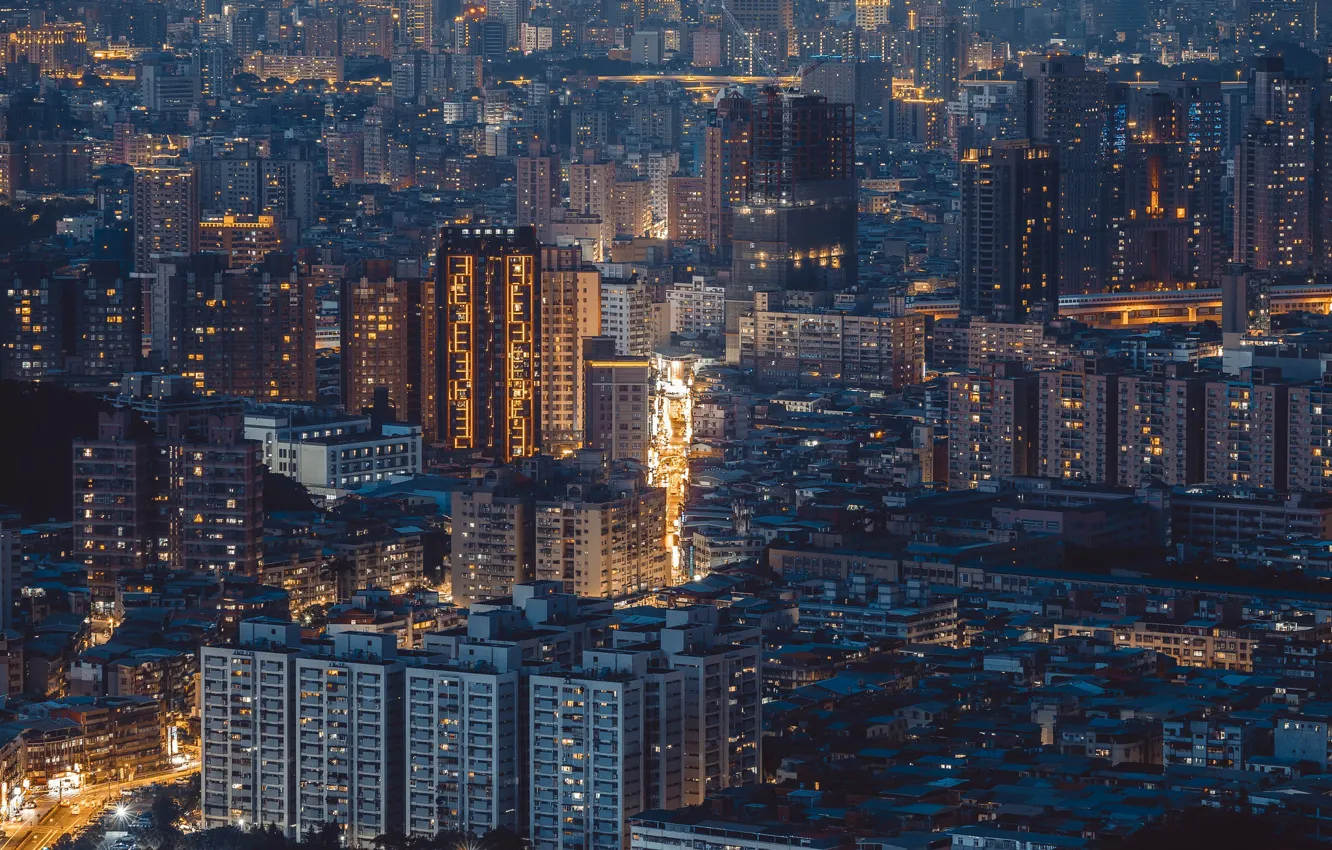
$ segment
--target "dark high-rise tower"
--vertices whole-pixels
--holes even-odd
[[[968,151],[962,160],[961,312],[1011,322],[1022,322],[1031,306],[1057,301],[1056,203],[1058,196],[1057,153],[1048,145],[1031,145],[1024,141],[1005,141],[984,149]]]
[[[1112,123],[1107,190],[1107,212],[1110,236],[1107,288],[1122,289],[1180,286],[1191,283],[1214,283],[1220,276],[1222,221],[1222,105],[1218,83],[1176,82],[1151,91],[1117,83],[1112,90]]]
[[[1251,81],[1250,114],[1235,155],[1235,184],[1233,261],[1256,270],[1299,273],[1309,271],[1313,257],[1312,195],[1314,144],[1313,134],[1314,90],[1308,80],[1287,75],[1281,58],[1261,59]]]
[[[1315,124],[1314,203],[1314,232],[1315,270],[1324,273],[1332,273],[1332,58],[1330,58],[1319,90]]]
[[[430,437],[453,449],[490,451],[505,462],[535,453],[540,410],[536,362],[539,328],[539,267],[535,229],[530,227],[476,226],[447,226],[442,233],[433,292],[433,317],[423,320],[423,379],[428,397],[423,400],[423,422]]]
[[[1104,132],[1106,124],[1106,78],[1104,72],[1087,70],[1082,57],[1059,53],[1024,57],[1023,72],[1029,80],[1031,141],[1056,147],[1059,170],[1059,290],[1060,294],[1095,293],[1102,288],[1104,259],[1104,220],[1102,214],[1102,183],[1105,169]]]
[[[840,290],[855,283],[857,199],[854,166],[854,107],[849,104],[831,104],[821,97],[768,88],[752,105],[750,172],[740,205],[733,209],[733,241],[732,278],[727,290],[727,330],[732,332],[755,292],[785,290]]]
[[[705,131],[705,158],[702,166],[706,187],[708,211],[707,218],[709,248],[714,252],[729,253],[733,234],[733,209],[742,205],[747,194],[752,146],[752,103],[739,92],[733,91],[718,99],[716,107],[709,115],[709,123]]]

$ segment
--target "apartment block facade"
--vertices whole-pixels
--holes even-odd
[[[337,823],[348,846],[367,847],[386,832],[425,837],[456,829],[477,837],[500,827],[531,838],[533,848],[627,847],[630,818],[647,809],[673,809],[702,800],[706,793],[758,781],[761,734],[760,673],[761,638],[758,629],[719,625],[715,608],[637,609],[628,623],[608,601],[582,599],[563,593],[561,583],[537,581],[517,585],[511,596],[473,604],[467,626],[428,634],[417,651],[399,650],[391,635],[351,631],[303,640],[297,625],[270,619],[244,621],[234,644],[202,649],[203,826],[276,826],[292,838],[321,823]]]

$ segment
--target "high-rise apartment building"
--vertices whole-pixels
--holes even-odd
[[[540,439],[544,452],[558,457],[583,445],[584,405],[582,339],[601,334],[601,277],[594,267],[584,267],[579,250],[545,247],[542,251],[539,362],[542,401],[541,408]]]
[[[135,168],[133,209],[134,271],[138,273],[152,273],[154,255],[174,253],[194,254],[198,249],[200,210],[198,178],[194,167],[159,166]]]
[[[98,612],[115,601],[116,575],[123,571],[165,564],[218,575],[258,575],[262,564],[263,509],[262,446],[243,438],[243,422],[234,399],[217,404],[183,390],[178,376],[128,375],[124,394],[113,399],[117,406],[138,411],[154,430],[149,434],[133,430],[128,409],[102,419],[97,439],[75,441],[73,448],[74,540],[81,561],[88,567],[90,585]]]
[[[678,282],[669,287],[666,292],[669,314],[669,329],[671,333],[697,337],[715,337],[721,334],[724,323],[724,287],[709,284],[705,278],[696,276],[687,282]]]
[[[227,215],[206,215],[199,222],[198,251],[223,254],[232,268],[244,268],[261,261],[270,253],[281,251],[285,244],[280,220],[271,215]]]
[[[602,257],[609,257],[611,244],[616,234],[616,164],[612,162],[585,162],[569,165],[570,202],[569,210],[577,215],[598,217],[600,222],[598,245]]]
[[[1314,90],[1307,79],[1289,76],[1280,58],[1260,59],[1250,83],[1250,114],[1235,154],[1233,261],[1260,271],[1298,273],[1310,271],[1314,255],[1312,214],[1319,208],[1313,201],[1314,155],[1313,120],[1315,105]]]
[[[1193,373],[1183,364],[1167,364],[1146,375],[1125,374],[1119,377],[1117,426],[1119,436],[1118,485],[1137,488],[1155,480],[1171,487],[1200,483],[1203,479],[1202,459],[1204,418],[1203,401],[1205,379]]]
[[[1252,57],[1261,57],[1291,46],[1312,47],[1317,35],[1318,4],[1309,0],[1251,0],[1246,4],[1247,16],[1241,19],[1242,27],[1239,35],[1246,54]]]
[[[950,490],[978,488],[981,482],[1034,474],[1038,468],[1039,426],[1038,421],[1038,386],[1036,376],[1026,372],[1017,363],[997,362],[978,373],[948,378],[948,484]]]
[[[0,330],[5,334],[0,346],[0,378],[7,380],[30,381],[42,380],[63,368],[66,292],[65,279],[57,275],[51,264],[40,260],[23,260],[13,264],[0,291]]]
[[[707,180],[703,177],[674,176],[669,179],[668,198],[667,237],[674,242],[705,242],[709,241]]]
[[[539,309],[539,265],[534,227],[450,226],[443,230],[428,318],[423,320],[423,383],[429,382],[422,416],[428,439],[437,440],[452,449],[492,451],[499,460],[512,461],[536,452],[540,419],[540,388],[538,382]]]
[[[68,351],[67,369],[71,374],[111,381],[137,369],[142,352],[143,339],[141,278],[131,276],[121,262],[106,260],[94,260],[74,271],[67,295],[73,309],[66,347]]]
[[[683,674],[648,666],[652,655],[643,651],[587,650],[581,670],[529,677],[531,744],[528,774],[531,784],[530,819],[533,850],[571,850],[575,848],[614,850],[627,844],[629,817],[648,808],[677,807],[682,793],[683,703]]]
[[[713,254],[730,252],[733,229],[733,209],[742,205],[746,197],[751,166],[752,126],[752,102],[737,90],[720,94],[715,109],[710,112],[708,124],[704,129],[704,160],[700,167],[706,185],[708,245]]]
[[[611,460],[633,460],[646,465],[648,461],[651,413],[652,363],[645,357],[600,356],[592,352],[595,346],[604,346],[606,339],[587,340],[584,363],[584,440],[587,447],[604,450]]]
[[[1059,177],[1056,150],[1049,146],[1007,141],[965,154],[961,162],[961,274],[959,284],[962,313],[968,315],[986,317],[1001,322],[1021,322],[1036,305],[1058,303],[1058,211]]]
[[[232,575],[257,576],[261,568],[263,553],[263,480],[262,447],[256,442],[245,440],[243,419],[233,416],[213,420],[206,435],[174,445],[171,471],[177,485],[171,495],[178,511],[180,564],[190,570],[215,574],[221,577]]]
[[[652,307],[652,297],[645,283],[639,280],[625,281],[602,279],[600,293],[601,335],[615,339],[616,354],[623,356],[645,356],[651,354],[654,347],[655,335],[651,321]]]
[[[350,846],[370,846],[377,835],[402,831],[404,819],[404,670],[392,635],[356,632],[338,633],[320,647],[303,644],[296,624],[260,619],[242,622],[236,647],[205,647],[201,650],[203,782],[203,821],[205,826],[275,826],[292,838],[327,823],[337,825]]]
[[[152,442],[132,433],[132,422],[129,413],[100,414],[98,435],[95,440],[77,441],[73,450],[74,516],[74,542],[78,558],[88,568],[91,584],[112,582],[115,573],[142,569],[148,565],[154,530],[151,465],[153,450]]]
[[[436,45],[436,4],[431,0],[393,0],[394,16],[398,23],[398,44],[411,49],[428,50]]]
[[[1332,382],[1325,376],[1321,382],[1291,387],[1288,394],[1288,446],[1287,483],[1288,489],[1315,492],[1332,490]]]
[[[671,668],[685,675],[683,805],[696,805],[720,790],[759,783],[761,775],[760,748],[762,735],[760,694],[762,637],[759,628],[720,627],[716,610],[696,607],[666,612],[654,636],[668,657]]]
[[[963,75],[966,62],[966,36],[960,16],[950,10],[945,2],[925,3],[914,31],[916,44],[915,56],[914,81],[927,97],[949,101],[956,97],[958,84]]]
[[[646,486],[633,476],[613,476],[607,484],[570,484],[562,498],[538,499],[535,506],[535,576],[538,581],[559,581],[565,592],[588,598],[622,598],[669,585],[669,555],[663,544],[665,533],[665,489]]]
[[[1099,484],[1113,483],[1118,480],[1118,375],[1113,361],[1096,361],[1074,358],[1067,368],[1040,372],[1038,378],[1039,474],[1043,477]]]
[[[296,777],[304,771],[297,761],[298,730],[296,662],[301,652],[298,624],[260,620],[242,621],[237,646],[206,646],[200,649],[200,727],[202,822],[204,828],[274,826],[290,838],[298,838],[300,824]]]
[[[680,808],[716,791],[758,782],[760,749],[759,629],[720,625],[716,608],[638,609],[632,623],[622,621],[609,601],[581,599],[562,592],[559,581],[516,584],[510,597],[471,604],[466,627],[424,635],[421,650],[402,655],[388,635],[350,631],[303,643],[297,625],[267,618],[241,622],[235,646],[208,646],[201,652],[204,826],[275,826],[291,837],[322,821],[337,825],[349,847],[367,847],[384,831],[424,837],[455,829],[476,837],[503,827],[545,847],[623,847],[627,820],[645,809]]]
[[[199,293],[216,291],[226,270],[225,259],[215,254],[172,254],[160,258],[151,277],[144,280],[144,332],[149,342],[149,365],[181,372],[186,371],[189,361],[185,352],[187,305],[197,299]]]
[[[551,228],[552,212],[559,204],[561,180],[559,156],[553,155],[518,157],[516,161],[516,176],[517,208],[516,223],[520,226],[533,226],[539,243],[549,243],[552,239]]]
[[[1332,67],[1328,67],[1318,91],[1318,101],[1316,111],[1314,149],[1315,162],[1314,171],[1315,178],[1313,187],[1314,259],[1316,271],[1332,272]]]
[[[794,26],[794,0],[727,0],[727,8],[746,32],[773,32],[790,31]]]
[[[1119,290],[1160,287],[1178,287],[1216,282],[1221,268],[1223,211],[1221,189],[1224,166],[1222,154],[1223,110],[1219,83],[1176,82],[1150,92],[1122,82],[1110,88],[1110,147],[1107,185],[1109,241],[1108,287]]]
[[[867,385],[899,388],[921,382],[924,373],[925,327],[922,316],[909,314],[903,316],[865,315],[835,310],[758,310],[739,322],[739,363],[754,370],[756,382],[771,387]]]
[[[420,416],[420,365],[421,361],[420,314],[422,306],[422,286],[420,281],[396,278],[380,274],[389,270],[372,266],[359,280],[347,280],[342,283],[340,311],[341,335],[342,405],[349,413],[363,411],[373,405],[376,392],[382,388],[399,421],[418,421]]]
[[[532,578],[534,569],[534,506],[531,483],[517,480],[512,469],[497,469],[489,472],[472,486],[458,490],[453,495],[453,523],[451,557],[451,572],[454,602],[461,607],[473,602],[511,595],[514,586]]]
[[[1289,387],[1281,381],[1280,371],[1245,367],[1237,380],[1208,380],[1205,386],[1204,407],[1204,479],[1206,483],[1232,487],[1283,490],[1287,488]]]
[[[1101,71],[1088,70],[1083,57],[1060,53],[1027,55],[1023,61],[1023,72],[1029,82],[1029,115],[1031,141],[1055,148],[1059,179],[1059,280],[1058,293],[1071,294],[1101,291],[1104,260],[1104,230],[1102,189],[1106,159],[1103,139],[1106,121],[1106,75]]]
[[[225,394],[275,402],[309,401],[315,398],[315,312],[317,305],[314,280],[301,277],[290,255],[271,254],[252,270],[233,270],[217,275],[187,275],[180,291],[167,294],[183,297],[181,332],[182,371],[205,394]]]
[[[509,646],[498,646],[480,641],[466,646],[464,658],[452,658],[406,669],[407,812],[406,833],[431,838],[448,829],[480,836],[494,829],[506,829],[519,835],[527,812],[520,810],[523,774],[520,720],[525,705],[519,655]]]
[[[328,823],[337,824],[349,846],[370,846],[378,836],[403,832],[405,808],[403,783],[406,743],[404,732],[404,663],[398,656],[395,634],[345,632],[332,635],[329,654],[299,656],[295,664],[296,706],[299,737],[296,745],[298,825],[300,835]]]

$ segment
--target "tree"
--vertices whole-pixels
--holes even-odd
[[[312,826],[301,839],[298,845],[299,850],[342,850],[342,828],[337,822],[324,822],[316,826]]]

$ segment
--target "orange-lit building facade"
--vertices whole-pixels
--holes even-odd
[[[284,243],[279,219],[271,215],[228,215],[204,217],[199,223],[199,251],[225,254],[232,268],[243,268],[261,261],[268,253],[281,251]]]
[[[435,336],[422,372],[433,376],[432,414],[423,414],[427,437],[455,450],[486,450],[505,462],[535,453],[540,412],[537,373],[539,318],[539,268],[535,228],[464,225],[444,228],[436,268],[432,319],[423,331],[423,340]]]

